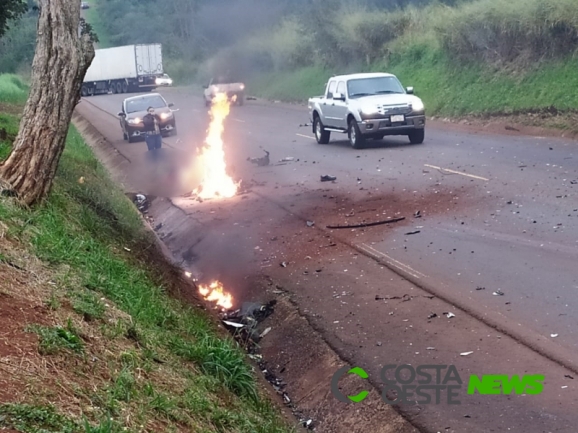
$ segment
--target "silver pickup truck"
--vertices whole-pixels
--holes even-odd
[[[362,148],[367,138],[380,139],[387,135],[407,135],[412,144],[423,144],[426,122],[424,105],[420,98],[413,95],[413,87],[404,88],[395,75],[384,73],[366,73],[331,77],[327,84],[324,96],[310,98],[308,103],[313,132],[318,143],[325,144],[329,142],[331,132],[347,133],[351,146],[356,149]]]

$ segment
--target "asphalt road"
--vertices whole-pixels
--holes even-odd
[[[226,152],[231,172],[260,197],[254,204],[233,199],[235,205],[224,206],[213,222],[223,234],[250,239],[239,243],[246,254],[274,264],[267,272],[285,281],[299,299],[301,307],[326,334],[327,339],[353,361],[364,365],[378,386],[380,367],[394,358],[396,363],[452,363],[472,374],[545,374],[547,383],[542,396],[467,396],[470,402],[457,406],[424,406],[420,410],[406,409],[407,415],[428,431],[518,431],[523,432],[576,431],[578,395],[570,371],[528,347],[550,354],[555,358],[578,363],[578,223],[578,143],[558,139],[475,134],[438,126],[427,127],[424,145],[410,145],[406,137],[391,137],[362,150],[350,149],[344,134],[333,135],[329,145],[317,145],[310,130],[307,107],[249,101],[243,107],[232,107],[225,129]],[[77,109],[135,166],[126,173],[126,184],[142,189],[152,179],[145,163],[146,144],[124,142],[116,116],[125,95],[105,95],[84,99]],[[159,91],[181,111],[176,113],[179,136],[165,138],[167,153],[183,164],[191,163],[190,191],[195,187],[195,149],[203,142],[208,120],[207,110],[196,93],[166,88]],[[313,235],[302,219],[315,221],[315,227],[375,221],[403,216],[403,222],[362,229],[334,230]],[[329,232],[349,246],[321,250],[310,246],[322,242]],[[245,159],[263,155],[263,148],[270,152],[271,165],[257,168]],[[195,205],[182,198],[173,201],[189,214],[197,212]],[[320,182],[320,175],[336,175],[336,182]],[[295,265],[290,269],[277,266],[282,257]],[[311,257],[324,271],[314,274]],[[434,300],[416,285],[435,291]],[[452,311],[457,315],[449,320],[441,313]],[[246,221],[244,231],[239,232],[238,221]],[[390,269],[409,277],[404,280]]]

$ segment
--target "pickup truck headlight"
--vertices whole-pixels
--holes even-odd
[[[160,116],[162,120],[165,120],[169,118],[173,117],[173,113],[171,112],[169,113],[162,113]]]
[[[377,107],[375,106],[369,106],[365,107],[362,107],[360,111],[360,114],[368,116],[371,116],[377,114],[379,111]]]
[[[132,119],[128,119],[128,123],[131,124],[139,124],[141,123],[141,119],[137,117],[137,118]]]
[[[411,104],[413,113],[414,112],[423,112],[425,107],[424,106],[423,102],[421,100],[417,100]]]

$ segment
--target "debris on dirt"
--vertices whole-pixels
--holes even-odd
[[[418,210],[418,211],[415,212],[414,215],[415,218],[420,218],[422,217],[421,213],[422,212]]]
[[[335,176],[326,175],[322,175],[320,178],[321,182],[334,181],[337,179]]]
[[[86,179],[82,176],[78,179],[78,183],[80,184],[84,184],[85,180]]]
[[[559,335],[557,334],[551,334],[552,339],[553,338],[555,338]]]
[[[398,218],[390,219],[374,222],[349,225],[326,226],[326,228],[331,229],[359,228],[366,227],[367,227],[385,224],[393,223],[401,221],[405,219],[405,217],[402,217]]]
[[[483,290],[485,290],[485,287],[478,286],[477,288],[476,286],[476,290],[478,291]]]
[[[469,352],[463,352],[459,354],[462,356],[467,356],[475,352],[471,351]]]
[[[513,204],[513,201],[510,200],[510,201],[505,202],[510,205]]]
[[[515,131],[519,132],[520,130],[509,125],[506,125],[505,128],[506,130]]]
[[[435,347],[427,347],[426,350],[435,350]]]
[[[417,234],[421,232],[420,230],[418,230],[414,231],[405,233],[405,235],[412,235]]]
[[[446,313],[442,313],[448,317],[446,318],[450,318],[448,319],[455,317],[455,314],[450,312],[444,312]]]
[[[285,157],[281,159],[280,158],[279,162],[287,162],[294,161],[295,158],[293,157]]]
[[[124,247],[124,250],[128,252],[132,252],[130,251],[132,250],[126,247]]]
[[[438,317],[436,313],[432,313],[426,318],[431,319]]]
[[[311,126],[311,124],[307,123],[303,124],[300,124],[299,127],[307,127]]]
[[[381,342],[377,342],[376,345],[378,346],[382,346],[382,343]]]
[[[565,375],[564,377],[566,378],[573,379],[575,379],[570,375]]]
[[[313,227],[315,224],[315,222],[311,221],[307,221],[306,223],[308,227]]]
[[[265,151],[265,156],[261,157],[247,157],[247,161],[254,163],[259,166],[266,166],[270,164],[269,152],[263,149],[264,153]]]
[[[154,231],[158,231],[159,230],[163,227],[163,223],[162,222],[158,224],[154,227]]]
[[[262,338],[266,336],[272,329],[273,328],[269,327],[267,328],[260,334],[260,338]]]
[[[287,267],[288,263],[287,265],[287,262],[284,262],[280,263],[280,266],[283,267]]]
[[[494,293],[493,291],[493,295],[496,296],[504,296],[504,293],[499,289],[497,289]]]

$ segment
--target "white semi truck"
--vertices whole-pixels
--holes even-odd
[[[86,73],[81,90],[82,97],[105,93],[122,93],[153,90],[157,87],[157,79],[163,78],[162,48],[161,44],[137,44],[96,50],[94,59]]]

